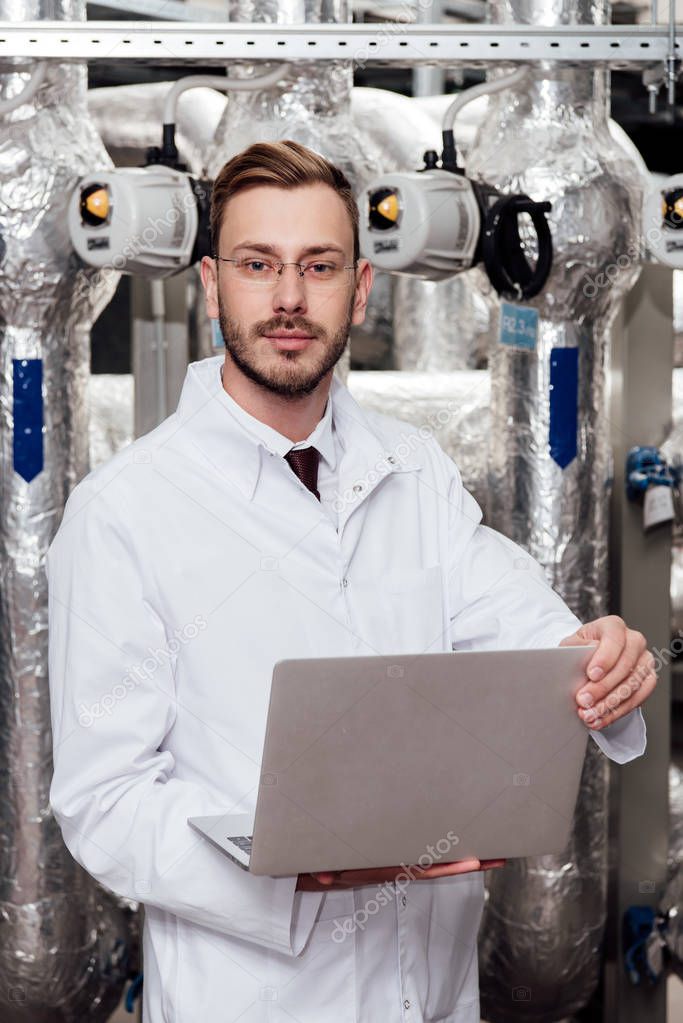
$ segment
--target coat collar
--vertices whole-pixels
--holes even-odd
[[[263,441],[254,434],[248,433],[232,414],[220,376],[220,367],[224,361],[224,355],[220,354],[192,363],[188,366],[177,409],[182,437],[197,447],[217,470],[243,493],[248,501],[253,498],[263,463]],[[395,472],[418,470],[422,467],[415,461],[401,461],[397,455],[341,380],[333,374],[330,390],[330,412],[345,452],[340,467],[339,491],[350,488],[358,499],[362,499],[384,475]]]

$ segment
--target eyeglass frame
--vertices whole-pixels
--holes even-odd
[[[285,266],[292,265],[299,267],[298,279],[303,279],[305,270],[308,266],[315,264],[316,260],[312,260],[308,263],[304,264],[294,261],[287,262],[264,259],[260,260],[257,256],[251,257],[221,257],[214,253],[212,258],[217,261],[237,263],[252,259],[264,262],[272,262],[278,273],[277,282],[281,280],[282,273]],[[351,264],[342,266],[341,269],[357,269],[358,261],[356,260]],[[267,283],[275,284],[276,281],[272,281]],[[324,262],[324,260],[320,259],[316,262]]]

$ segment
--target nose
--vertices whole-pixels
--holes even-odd
[[[283,267],[279,278],[274,288],[272,299],[274,312],[303,313],[306,309],[306,296],[304,280],[299,274],[298,267],[289,263]]]

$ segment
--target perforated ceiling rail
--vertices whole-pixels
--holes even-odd
[[[171,63],[195,62],[224,64],[228,59],[347,59],[354,61],[408,66],[427,61],[435,65],[467,64],[474,65],[505,61],[555,60],[604,64],[614,68],[657,63],[666,60],[668,45],[666,26],[569,26],[542,28],[526,26],[460,25],[348,24],[292,25],[160,22],[89,22],[0,22],[0,57],[15,56],[64,60],[77,59],[110,61],[131,60]]]

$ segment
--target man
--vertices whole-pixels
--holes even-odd
[[[481,511],[462,485],[457,468],[429,432],[361,408],[333,372],[347,342],[350,325],[363,322],[373,270],[358,252],[358,212],[347,178],[320,156],[293,141],[253,145],[225,165],[215,182],[212,203],[213,256],[201,266],[208,315],[219,320],[227,352],[189,366],[177,412],[91,473],[74,488],[48,555],[50,594],[50,667],[55,767],[50,800],[72,855],[107,888],[144,903],[144,1023],[292,1023],[479,1023],[476,935],[484,899],[482,868],[497,866],[468,859],[400,873],[399,867],[280,878],[251,876],[189,829],[187,816],[254,811],[272,667],[281,658],[597,643],[577,709],[604,753],[621,764],[643,753],[646,735],[639,706],[655,686],[654,662],[641,635],[613,616],[581,626],[520,547],[480,524]]]

